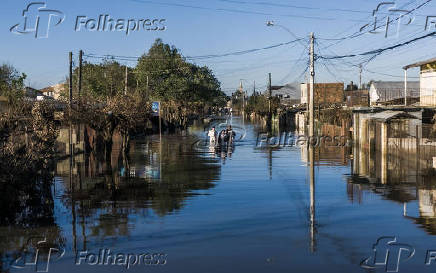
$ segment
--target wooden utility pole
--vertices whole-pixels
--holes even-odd
[[[78,84],[78,94],[79,98],[81,96],[82,86],[82,73],[83,57],[83,52],[81,49],[79,52],[79,67]]]
[[[126,64],[125,71],[125,86],[124,95],[127,95],[128,81],[128,68]]]
[[[315,77],[314,56],[314,36],[313,31],[310,35],[310,78],[309,107],[309,137],[313,137],[314,135],[314,89]]]
[[[72,52],[69,52],[69,100],[70,108],[72,107],[73,91],[73,73],[72,56]]]
[[[269,77],[268,92],[268,101],[269,113],[270,118],[272,113],[271,104],[272,97],[271,82],[271,73],[269,73]]]
[[[149,92],[149,77],[147,74],[146,81],[146,94],[148,98]]]
[[[362,64],[359,64],[359,88],[360,90],[364,89],[362,87]]]
[[[407,106],[407,69],[404,69],[404,98],[405,96],[404,101],[404,105]]]

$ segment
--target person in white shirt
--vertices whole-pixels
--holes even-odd
[[[210,145],[215,145],[216,143],[216,139],[217,133],[215,129],[215,127],[212,127],[211,131],[210,129],[208,133],[208,134],[210,142]]]

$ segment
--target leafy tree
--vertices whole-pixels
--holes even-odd
[[[24,81],[26,78],[26,74],[22,73],[21,74],[12,66],[8,64],[2,64],[0,67],[0,95],[5,96],[8,100],[9,104],[12,105],[16,103],[19,99],[23,98],[24,94]]]
[[[90,97],[103,99],[116,96],[124,93],[125,87],[125,70],[126,66],[122,65],[114,60],[109,58],[110,59],[104,59],[101,64],[96,64],[85,62],[82,66],[82,91],[81,95]],[[132,90],[136,85],[134,77],[132,74],[133,69],[128,67],[128,90]],[[73,76],[73,83],[77,83],[78,75],[78,68],[75,68]],[[76,96],[77,94],[77,88],[73,91]],[[62,95],[68,96],[67,91]]]
[[[199,66],[186,62],[182,56],[175,47],[163,43],[161,39],[157,39],[147,53],[142,56],[139,60],[135,72],[139,85],[139,91],[147,97],[164,101],[195,102],[210,104],[221,104],[225,103],[225,95],[220,89],[220,83],[209,68]]]

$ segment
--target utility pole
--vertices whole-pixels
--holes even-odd
[[[268,92],[269,92],[268,99],[269,115],[271,119],[272,112],[271,105],[272,94],[271,85],[271,73],[269,73],[269,77]]]
[[[362,87],[362,64],[359,64],[359,88],[360,90],[364,89]]]
[[[404,69],[404,97],[405,95],[404,101],[404,105],[407,106],[407,69]]]
[[[82,73],[83,57],[83,52],[81,49],[79,52],[79,67],[78,84],[78,94],[79,98],[81,96],[82,84]]]
[[[72,107],[73,91],[73,73],[72,56],[72,52],[69,52],[69,100],[70,108]]]
[[[146,92],[148,98],[149,92],[149,77],[147,74],[146,81]]]
[[[256,83],[254,79],[253,88],[253,96],[257,95],[256,94]]]
[[[125,86],[124,95],[127,95],[128,81],[128,68],[126,64],[125,71]]]
[[[309,137],[313,137],[314,135],[314,89],[315,77],[314,56],[314,36],[313,31],[310,35],[310,88],[309,97],[310,95],[309,102]]]

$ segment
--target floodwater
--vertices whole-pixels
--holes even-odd
[[[391,179],[380,181],[377,166],[381,160],[376,156],[372,159],[354,147],[332,147],[314,150],[313,176],[311,180],[310,153],[307,148],[298,146],[262,147],[256,145],[261,128],[236,117],[230,120],[236,131],[238,140],[233,149],[219,152],[203,144],[205,136],[204,127],[191,127],[188,134],[175,136],[164,135],[132,140],[129,155],[123,154],[115,144],[110,160],[92,155],[76,154],[71,162],[69,158],[57,162],[53,186],[38,200],[29,201],[18,224],[0,227],[0,252],[3,271],[22,272],[48,271],[53,272],[328,272],[383,272],[395,269],[397,259],[399,272],[434,272],[436,264],[425,265],[427,252],[436,248],[436,224],[435,211],[436,189],[432,180],[433,172],[417,172],[413,181],[397,178],[389,167]],[[392,236],[396,239],[383,240],[375,247],[378,255],[384,255],[389,248],[388,266],[371,263],[376,242],[382,236]],[[110,257],[107,263],[95,259],[104,251],[122,255],[114,266]],[[122,256],[131,254],[132,262],[143,253],[146,258],[141,264],[125,265]],[[33,258],[36,248],[40,249],[37,265],[23,262]],[[44,242],[30,248],[28,240],[35,237]],[[364,165],[370,165],[375,171],[364,176]],[[401,172],[411,174],[408,168],[400,166]],[[47,252],[51,248],[51,254],[47,268]]]

